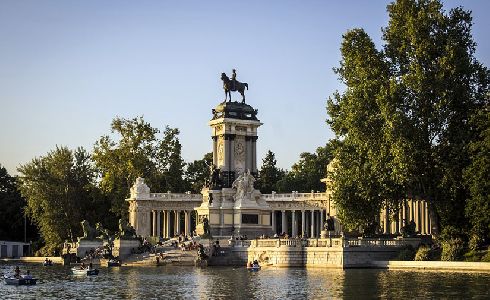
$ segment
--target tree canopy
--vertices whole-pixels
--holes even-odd
[[[334,94],[327,102],[328,120],[340,143],[335,152],[339,159],[339,166],[334,178],[334,197],[346,225],[358,226],[355,219],[370,223],[377,214],[376,208],[386,205],[393,208],[397,207],[399,201],[408,197],[417,197],[428,201],[431,217],[437,230],[437,224],[463,226],[467,223],[464,212],[469,193],[464,184],[463,172],[470,164],[469,146],[475,134],[470,122],[471,116],[483,108],[484,103],[488,101],[489,77],[488,70],[478,62],[474,55],[476,46],[471,34],[471,13],[459,7],[445,12],[440,1],[419,0],[399,0],[388,5],[389,23],[382,31],[384,44],[382,50],[377,49],[369,36],[361,29],[350,30],[343,37],[341,48],[342,59],[339,66],[335,71],[346,86],[345,92]]]

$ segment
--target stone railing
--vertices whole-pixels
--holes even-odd
[[[252,241],[248,240],[233,240],[235,241],[231,241],[233,242],[233,246],[236,247],[250,247]]]
[[[150,193],[150,199],[158,200],[179,201],[202,201],[202,196],[201,194],[181,193]]]
[[[267,201],[297,201],[320,200],[327,200],[328,198],[327,193],[319,193],[321,192],[313,193],[299,193],[295,192],[289,193],[283,193],[279,194],[274,192],[271,194],[262,194],[262,198]]]
[[[401,247],[407,245],[417,246],[420,242],[420,239],[415,238],[405,239],[367,238],[351,238],[335,237],[337,238],[313,239],[260,239],[252,240],[250,244],[251,247],[324,247]]]

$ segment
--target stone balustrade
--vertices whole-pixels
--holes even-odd
[[[178,201],[202,201],[202,195],[200,194],[180,193],[150,193],[150,199],[153,200],[159,200]]]
[[[421,242],[420,238],[399,239],[379,238],[348,238],[338,237],[340,238],[310,239],[260,239],[252,240],[250,244],[251,247],[279,247],[283,246],[288,247],[374,247],[402,247],[408,245],[417,245]]]
[[[317,193],[300,193],[294,192],[292,193],[282,193],[262,194],[262,198],[267,201],[298,201],[319,200],[327,200],[328,198],[327,193],[315,192]]]

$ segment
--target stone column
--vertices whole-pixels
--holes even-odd
[[[305,211],[303,210],[300,212],[302,213],[302,217],[301,232],[302,237],[304,237],[306,232],[305,214]]]
[[[162,237],[165,238],[166,238],[166,212],[164,209],[162,212]]]
[[[157,230],[156,235],[159,237],[161,237],[161,211],[158,210],[156,211],[157,215]]]
[[[171,237],[171,233],[170,229],[171,225],[171,211],[169,210],[168,209],[165,213],[166,215],[165,219],[166,223],[166,229],[165,227],[166,233],[166,237],[169,238]]]
[[[294,210],[291,211],[292,215],[292,237],[296,237],[297,235],[297,226],[296,215],[296,211]]]
[[[277,233],[276,222],[275,210],[272,210],[271,220],[272,224],[272,228],[273,234],[276,234]]]
[[[399,227],[400,221],[400,212],[398,208],[395,213],[395,221],[394,219],[395,225],[394,232],[395,234],[399,234],[400,232],[400,225]]]
[[[245,154],[246,159],[245,170],[249,169],[252,173],[253,168],[252,165],[252,140],[250,136],[245,136],[245,142],[246,150]]]
[[[287,224],[287,220],[286,211],[284,210],[282,210],[282,226],[281,231],[282,229],[281,233],[283,233],[283,232],[287,234],[288,233]]]
[[[180,224],[181,223],[180,220],[180,212],[181,212],[180,210],[176,210],[175,212],[176,216],[175,220],[176,224],[176,235],[180,235],[181,231]]]
[[[385,234],[389,234],[390,232],[390,225],[389,212],[388,208],[385,208],[384,211],[384,228],[383,233]]]
[[[157,212],[156,210],[152,210],[152,236],[157,236]]]
[[[313,238],[315,237],[315,221],[314,212],[316,211],[312,210],[311,211],[311,225],[310,223],[311,230],[310,237]]]
[[[414,205],[414,220],[416,224],[416,231],[420,232],[420,218],[419,201],[417,200],[415,200]]]
[[[320,228],[319,232],[321,232],[323,229],[324,221],[325,223],[324,216],[324,211],[323,207],[320,211],[320,224],[319,228]]]
[[[218,166],[218,160],[217,145],[217,141],[218,137],[216,136],[212,136],[213,144],[213,164],[216,166]]]
[[[257,136],[253,136],[252,139],[251,146],[252,144],[252,168],[251,172],[257,172],[257,161],[256,146],[256,142],[258,138]]]
[[[425,203],[426,207],[426,218],[427,234],[431,234],[431,227],[430,216],[429,211],[428,204],[427,202]]]

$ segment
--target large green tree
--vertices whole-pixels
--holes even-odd
[[[24,240],[24,229],[26,229],[26,236],[27,240],[31,240],[36,237],[37,232],[30,224],[30,219],[25,225],[25,216],[24,211],[26,204],[26,200],[21,195],[18,189],[17,179],[14,177],[9,175],[6,169],[0,165],[0,240],[14,240],[19,241]]]
[[[93,224],[103,215],[108,212],[102,211],[103,204],[98,202],[104,200],[98,197],[94,185],[95,173],[88,154],[82,147],[72,151],[65,147],[59,147],[45,155],[17,168],[21,175],[19,188],[22,195],[27,201],[26,212],[38,227],[45,244],[42,254],[51,254],[60,247],[65,239],[73,240],[82,233],[80,222],[85,219]]]
[[[111,211],[119,218],[126,218],[128,209],[125,199],[129,196],[129,191],[137,177],[143,177],[153,191],[162,191],[183,192],[185,188],[183,177],[185,164],[181,156],[181,145],[178,138],[179,130],[166,127],[162,137],[157,137],[160,131],[149,124],[142,117],[130,119],[116,117],[112,122],[110,131],[117,136],[115,141],[110,135],[102,136],[96,143],[94,148],[93,159],[101,175],[100,184],[101,188],[107,197],[111,200],[112,206]]]
[[[464,226],[467,222],[463,214],[468,193],[463,184],[463,171],[469,163],[468,145],[472,136],[469,118],[482,107],[488,88],[488,72],[474,57],[476,47],[471,35],[471,14],[461,8],[456,8],[446,13],[439,1],[419,0],[399,0],[388,5],[389,23],[383,30],[384,50],[379,52],[363,29],[352,30],[345,34],[341,49],[342,55],[341,66],[335,70],[347,87],[345,91],[330,98],[327,107],[330,116],[329,123],[341,142],[338,150],[340,159],[334,196],[340,207],[354,207],[353,201],[380,206],[385,204],[394,205],[405,196],[419,197],[428,201],[433,224]],[[341,160],[346,155],[357,155],[359,160],[364,160],[362,168]],[[351,183],[362,174],[373,177],[366,182]],[[359,190],[371,191],[368,198],[355,193]],[[357,186],[349,192],[349,187]],[[358,205],[360,211],[364,205]]]
[[[288,192],[295,191],[302,192],[321,191],[325,191],[325,186],[321,181],[321,179],[326,177],[326,167],[333,157],[333,144],[329,142],[326,146],[317,148],[315,153],[304,152],[300,154],[300,158],[298,162],[293,165],[290,171],[285,174],[277,183],[276,185],[279,192]]]
[[[185,176],[186,186],[188,186],[192,192],[196,193],[200,193],[202,189],[205,184],[209,179],[211,174],[211,167],[213,163],[213,156],[212,152],[210,152],[205,154],[203,158],[199,160],[195,160],[187,164],[185,172]]]
[[[266,155],[262,162],[262,165],[259,171],[259,174],[256,186],[262,193],[270,193],[273,191],[278,191],[277,185],[278,181],[282,179],[285,175],[285,171],[281,169],[276,166],[277,162],[275,158],[275,154],[269,150]]]

